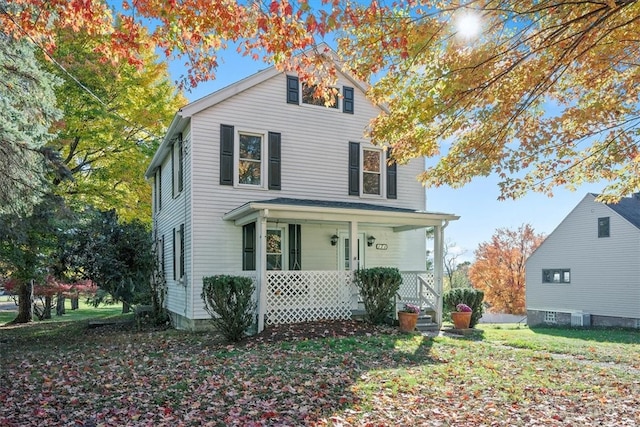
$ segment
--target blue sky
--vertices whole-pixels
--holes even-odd
[[[427,210],[439,212],[451,213],[461,216],[460,220],[450,223],[445,232],[445,240],[451,244],[455,244],[451,251],[459,254],[458,261],[473,261],[473,254],[480,243],[489,241],[497,228],[515,229],[523,224],[530,223],[537,233],[550,234],[588,192],[599,193],[603,186],[594,184],[582,186],[574,192],[559,188],[554,191],[554,197],[550,198],[542,194],[532,193],[518,200],[498,201],[499,192],[497,177],[491,176],[484,178],[478,178],[459,190],[445,187],[427,189]],[[216,73],[216,80],[200,84],[197,88],[184,94],[190,102],[194,101],[267,67],[268,64],[239,55],[232,48],[221,54],[221,63]],[[182,71],[179,64],[173,64],[170,68],[173,78],[177,79]]]

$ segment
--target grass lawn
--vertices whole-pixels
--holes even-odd
[[[54,337],[47,335],[54,324],[40,324],[0,330],[0,425],[111,425],[222,426],[231,425],[406,426],[631,426],[640,425],[640,331],[608,330],[534,329],[484,325],[470,337],[408,335],[387,328],[368,335],[310,339],[293,335],[289,341],[263,342],[252,340],[232,345],[220,342],[213,334],[180,332],[172,330],[145,332],[74,328],[67,322],[68,334],[56,327]]]
[[[38,323],[62,322],[75,321],[116,316],[120,314],[122,310],[121,304],[109,305],[102,305],[98,307],[94,307],[85,303],[82,299],[79,302],[79,308],[76,310],[71,310],[71,301],[66,298],[65,305],[66,314],[62,316],[56,316],[55,311],[55,307],[52,311],[52,318],[42,321],[35,321]],[[10,296],[0,296],[0,303],[4,306],[15,306],[15,311],[10,311],[0,310],[0,326],[1,326],[11,321],[16,317],[17,311],[14,301]]]

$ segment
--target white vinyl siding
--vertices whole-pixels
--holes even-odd
[[[640,318],[640,230],[602,203],[594,202],[594,195],[588,194],[547,238],[529,258],[526,265],[526,298],[528,310],[564,312],[565,313],[579,311],[593,315]],[[541,271],[546,269],[556,269],[570,272],[570,283],[543,283]],[[598,218],[610,217],[610,238],[598,238],[597,228]]]
[[[172,175],[172,154],[169,150],[162,163],[160,170],[160,185],[169,191],[162,191],[162,209],[154,215],[155,232],[157,236],[163,236],[164,248],[162,252],[165,278],[167,282],[167,294],[166,303],[169,311],[190,317],[192,312],[190,279],[191,275],[189,269],[191,257],[190,247],[191,241],[190,233],[191,225],[189,184],[190,180],[190,140],[189,129],[184,129],[183,134],[183,190],[174,198],[171,194],[171,186],[176,177]],[[184,223],[184,276],[181,282],[174,280],[173,275],[174,252],[173,247],[173,230],[178,228]]]

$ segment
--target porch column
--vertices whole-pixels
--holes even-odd
[[[257,244],[256,265],[258,293],[258,334],[264,330],[264,319],[266,312],[267,286],[266,269],[266,246],[267,220],[268,210],[260,211],[257,222]]]
[[[358,253],[359,248],[358,241],[358,223],[352,220],[349,224],[349,252],[350,256],[349,263],[349,267],[352,272],[360,268],[359,264]]]
[[[434,283],[437,295],[438,295],[436,303],[437,307],[436,314],[436,322],[440,328],[442,325],[443,299],[443,261],[444,263],[443,254],[444,230],[441,224],[434,227]]]

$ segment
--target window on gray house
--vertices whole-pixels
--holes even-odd
[[[598,218],[598,237],[601,238],[606,237],[610,237],[610,218],[608,217],[601,217],[603,218]]]
[[[570,269],[542,269],[542,283],[570,283],[571,276]]]

